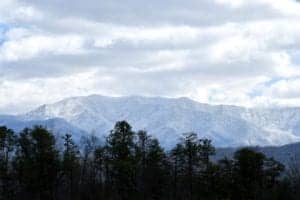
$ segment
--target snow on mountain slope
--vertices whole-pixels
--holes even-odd
[[[93,133],[101,137],[107,135],[114,125],[116,121],[122,120],[126,120],[132,125],[135,130],[142,129],[146,130],[151,134],[159,139],[164,146],[173,146],[178,140],[182,133],[191,132],[196,132],[201,137],[207,137],[213,140],[214,145],[223,147],[230,146],[255,145],[280,145],[300,141],[300,108],[258,109],[248,109],[240,107],[220,105],[216,106],[198,103],[187,98],[169,98],[133,96],[125,97],[108,97],[96,95],[91,96],[69,98],[53,104],[42,106],[20,117],[23,120],[48,120],[54,118],[61,118],[73,126],[89,133]]]

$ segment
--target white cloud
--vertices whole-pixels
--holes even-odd
[[[265,94],[275,99],[287,99],[300,98],[300,90],[299,92],[300,85],[300,79],[296,78],[297,79],[286,79],[278,81],[273,84],[268,88],[265,89]]]
[[[24,80],[13,81],[9,80],[4,80],[0,81],[0,92],[1,96],[0,101],[0,112],[7,112],[14,113],[20,110],[23,111],[31,109],[38,105],[54,102],[60,99],[66,98],[72,96],[76,96],[87,95],[91,93],[98,93],[109,94],[108,91],[110,91],[110,86],[112,78],[108,76],[97,77],[97,71],[91,70],[83,73],[77,74],[67,75],[63,77],[55,78],[35,78]],[[101,89],[97,88],[97,83],[107,87],[106,89]]]
[[[44,54],[70,54],[74,55],[79,54],[84,52],[84,43],[85,43],[84,39],[78,36],[74,35],[55,36],[39,35],[34,35],[32,36],[24,37],[5,42],[2,46],[0,50],[0,62],[3,61],[7,62],[11,61],[15,61],[33,58],[38,56],[42,56]]]
[[[296,89],[299,84],[300,67],[298,61],[294,58],[300,50],[300,4],[293,0],[238,0],[234,1],[224,0],[192,0],[188,2],[176,1],[152,1],[130,0],[125,4],[115,0],[102,2],[91,0],[83,2],[76,0],[63,6],[60,0],[45,1],[31,0],[2,0],[0,4],[0,22],[8,28],[0,37],[0,80],[1,110],[7,112],[22,112],[38,104],[52,102],[70,96],[98,93],[109,95],[128,95],[133,94],[171,96],[188,96],[202,102],[232,104],[248,106],[263,105],[300,105],[300,97]]]

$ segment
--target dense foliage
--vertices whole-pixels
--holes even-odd
[[[300,174],[296,166],[285,170],[283,165],[275,160],[249,148],[238,149],[233,158],[225,158],[221,160],[212,162],[211,157],[216,152],[209,139],[199,139],[195,133],[186,134],[171,151],[166,151],[160,146],[159,141],[143,131],[134,132],[129,124],[125,121],[119,121],[104,142],[100,142],[95,136],[83,139],[81,143],[76,145],[70,133],[59,139],[40,125],[30,129],[24,129],[21,133],[17,134],[5,127],[0,127],[0,200],[125,200],[192,200],[205,199],[209,200],[226,199],[235,200],[300,199]]]

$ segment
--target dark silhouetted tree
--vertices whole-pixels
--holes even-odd
[[[69,134],[67,134],[63,137],[64,141],[64,147],[62,165],[62,171],[64,179],[64,185],[66,189],[66,193],[68,194],[67,198],[71,200],[73,200],[77,199],[78,195],[78,187],[80,167],[80,156],[79,151],[77,147],[72,139],[72,136]]]
[[[299,200],[300,177],[299,166],[296,162],[289,166],[286,174],[283,174],[284,166],[272,158],[267,157],[257,149],[249,148],[244,148],[237,150],[232,159],[227,158],[211,161],[210,157],[216,152],[210,140],[206,139],[199,139],[195,133],[185,134],[183,139],[170,151],[166,151],[160,146],[159,141],[144,131],[134,132],[129,124],[125,121],[119,121],[108,136],[103,144],[93,135],[85,137],[78,145],[72,139],[71,134],[67,134],[62,138],[57,138],[59,144],[64,143],[64,147],[57,145],[54,135],[41,126],[37,126],[31,129],[25,128],[17,137],[13,131],[5,127],[0,127],[0,200],[97,200],[101,199],[114,200],[196,200],[200,199],[209,200],[277,200],[286,199]]]
[[[16,168],[19,184],[20,182],[21,191],[18,197],[22,199],[44,200],[55,199],[54,188],[59,168],[59,159],[58,152],[55,148],[55,139],[53,135],[44,128],[40,126],[37,126],[32,129],[24,129],[20,134],[18,142],[19,148],[18,146],[16,161]]]
[[[283,170],[283,165],[277,162],[272,159],[266,157],[263,153],[253,150],[249,148],[244,148],[237,151],[234,156],[234,166],[235,190],[234,195],[235,193],[234,199],[261,199],[267,191],[268,189],[273,188],[276,183],[277,179]]]
[[[6,127],[2,126],[1,128],[0,126],[0,199],[6,200],[13,199],[15,192],[16,188],[14,186],[15,184],[11,165],[15,149],[16,141],[16,137],[13,131],[14,130],[9,129]]]
[[[132,200],[136,195],[136,179],[135,175],[136,161],[134,153],[135,149],[134,138],[135,134],[132,130],[131,126],[125,121],[120,121],[116,123],[114,128],[111,132],[107,139],[107,146],[106,148],[108,152],[110,158],[109,162],[110,168],[110,172],[112,180],[112,185],[117,195],[117,199],[126,200]]]
[[[144,131],[140,131],[137,133],[138,137],[136,148],[137,170],[138,174],[137,178],[137,182],[139,195],[139,199],[161,199],[165,194],[165,190],[168,184],[168,180],[169,176],[167,168],[167,160],[164,151],[160,145],[157,139],[154,139],[150,136]]]

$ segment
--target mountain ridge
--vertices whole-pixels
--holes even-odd
[[[182,134],[186,132],[196,132],[201,137],[211,138],[216,146],[224,147],[228,146],[275,145],[282,145],[300,141],[300,108],[271,108],[267,109],[259,108],[247,108],[231,105],[213,105],[200,103],[185,97],[181,98],[149,97],[138,96],[110,97],[99,95],[89,95],[91,96],[72,97],[59,101],[55,103],[41,106],[17,118],[23,121],[46,120],[53,118],[61,118],[71,125],[88,133],[94,133],[100,137],[107,135],[114,125],[115,121],[126,120],[133,126],[134,130],[144,129],[161,141],[164,146],[171,146],[176,143]]]

